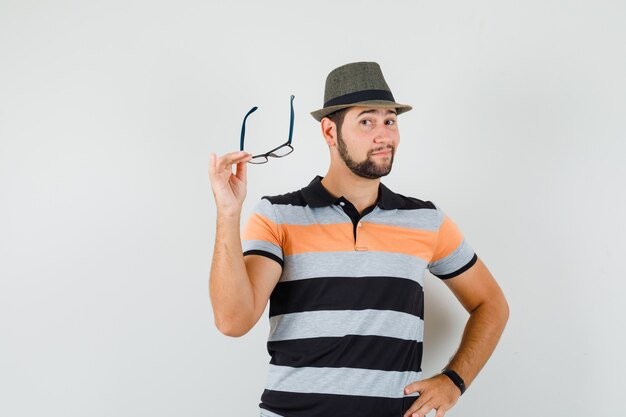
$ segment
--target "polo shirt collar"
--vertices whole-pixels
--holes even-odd
[[[329,193],[321,183],[322,177],[318,175],[311,181],[309,185],[301,189],[302,194],[307,204],[311,207],[322,207],[336,204],[341,198],[336,198]],[[389,189],[383,184],[379,182],[378,198],[376,204],[380,208],[388,210],[397,209],[404,207],[404,201],[400,196]]]

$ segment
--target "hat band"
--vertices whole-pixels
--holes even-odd
[[[324,107],[328,107],[338,105],[351,104],[365,101],[376,100],[381,100],[395,102],[395,100],[391,92],[386,90],[377,90],[373,89],[371,90],[366,90],[350,93],[340,96],[334,98],[328,101],[324,105]]]

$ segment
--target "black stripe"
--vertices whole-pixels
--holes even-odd
[[[300,190],[273,196],[262,196],[275,205],[288,205],[304,207],[309,206],[314,208],[329,206],[335,203],[338,199],[329,194],[321,183],[322,177],[317,175],[308,185]],[[422,209],[436,209],[435,205],[431,202],[422,200],[412,197],[408,197],[394,192],[381,183],[379,191],[379,198],[377,202],[378,206],[386,210],[399,209],[407,210]]]
[[[274,254],[266,251],[260,250],[248,250],[243,253],[243,256],[250,255],[258,255],[266,257],[275,261],[279,263],[281,267],[285,266],[283,260]]]
[[[324,107],[328,107],[338,105],[351,104],[359,102],[374,100],[382,100],[386,101],[395,102],[393,95],[390,91],[384,90],[370,89],[372,90],[366,90],[350,93],[340,96],[334,98],[324,103]]]
[[[433,274],[434,275],[441,279],[447,279],[455,277],[468,270],[469,269],[476,263],[477,259],[477,255],[475,253],[474,255],[470,261],[464,266],[456,271],[452,272],[453,273],[445,274],[441,275]]]
[[[265,389],[261,397],[260,407],[285,417],[401,417],[418,397],[391,398],[327,394],[286,392]]]
[[[411,197],[407,197],[399,194],[395,194],[395,197],[403,200],[403,205],[396,208],[403,210],[431,209],[436,209],[436,206],[430,201],[426,201]]]
[[[267,342],[267,348],[272,358],[270,363],[275,365],[295,367],[321,367],[340,368],[345,367],[389,371],[421,371],[422,343],[414,340],[405,340],[396,338],[379,336],[346,335],[342,337],[323,337]]]
[[[270,203],[274,204],[283,205],[289,205],[300,206],[302,207],[307,206],[307,202],[303,197],[302,193],[299,189],[298,191],[291,192],[284,194],[272,196],[265,196],[261,197],[271,202]]]
[[[392,277],[324,277],[282,282],[278,283],[271,294],[269,316],[298,312],[324,310],[362,310],[367,309],[390,310],[408,313],[423,318],[423,290],[420,284],[409,279]]]

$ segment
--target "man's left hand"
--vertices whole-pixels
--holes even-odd
[[[461,394],[459,389],[446,375],[440,374],[425,380],[415,382],[405,387],[404,391],[405,395],[417,392],[421,393],[418,398],[405,413],[402,417],[423,417],[433,409],[437,411],[435,417],[443,417],[447,411],[453,407],[456,403]]]

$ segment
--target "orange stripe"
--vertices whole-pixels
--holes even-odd
[[[374,223],[362,222],[362,227],[357,228],[357,239],[355,243],[352,223],[299,225],[283,224],[277,225],[265,216],[255,213],[250,218],[244,229],[242,239],[247,240],[263,240],[281,247],[285,256],[310,252],[328,252],[361,250],[399,253],[418,257],[428,262],[433,262],[446,257],[455,250],[462,241],[463,237],[457,226],[446,216],[438,232],[412,229],[395,226]]]
[[[353,227],[351,223],[341,223],[339,224],[323,224],[301,225],[295,225],[281,224],[286,237],[283,252],[285,256],[309,252],[354,251]]]
[[[280,230],[275,223],[268,218],[255,212],[249,219],[244,228],[242,235],[242,240],[260,240],[269,242],[280,247],[283,241],[283,236]]]
[[[312,225],[281,225],[284,229],[286,240],[283,252],[285,256],[302,253],[309,252],[352,251],[357,250],[380,251],[405,254],[419,257],[427,261],[431,259],[433,245],[436,239],[436,232],[430,231],[410,229],[394,226],[363,222],[363,226],[357,229],[357,239],[355,243],[352,223],[331,224],[325,225],[318,224]]]
[[[437,241],[437,246],[433,255],[432,262],[442,259],[451,254],[461,243],[463,239],[462,234],[456,224],[449,218],[446,215],[439,229]]]
[[[357,229],[357,246],[361,247],[365,247],[370,251],[379,251],[399,253],[418,257],[428,262],[432,255],[432,250],[436,237],[436,232],[425,230],[410,229],[396,226],[372,223],[362,222],[363,226]]]

